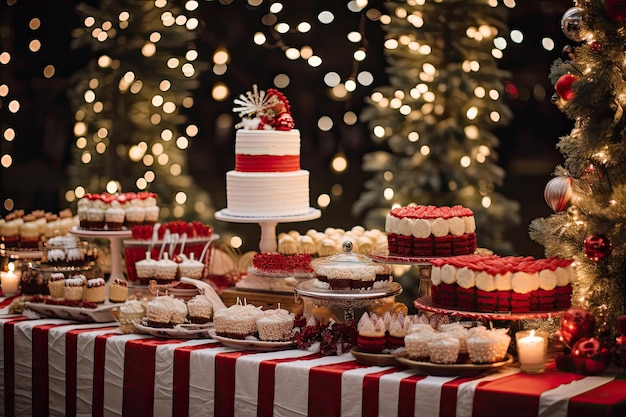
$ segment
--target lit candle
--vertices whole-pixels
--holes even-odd
[[[18,293],[18,289],[19,281],[20,277],[13,271],[15,267],[13,263],[9,263],[8,266],[9,272],[3,272],[0,276],[0,285],[4,296],[12,296]]]
[[[545,371],[546,354],[547,346],[546,337],[542,336],[540,332],[535,332],[535,330],[524,330],[516,332],[517,349],[521,370],[528,373],[537,373]]]

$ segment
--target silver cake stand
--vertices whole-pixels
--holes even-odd
[[[400,284],[394,281],[390,282],[387,288],[364,290],[337,290],[320,288],[315,285],[315,280],[309,280],[299,284],[295,287],[296,301],[300,297],[313,299],[320,306],[343,309],[344,315],[344,319],[347,321],[354,318],[354,309],[378,305],[384,303],[385,299],[392,296],[396,296],[401,294],[403,290]]]
[[[229,213],[228,209],[223,209],[214,213],[217,220],[235,223],[256,223],[260,225],[261,229],[261,234],[259,248],[261,252],[277,252],[277,241],[276,228],[278,223],[287,223],[313,220],[321,217],[320,209],[310,208],[309,212],[301,215],[287,216],[240,216]]]

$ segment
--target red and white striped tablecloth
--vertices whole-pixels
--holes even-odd
[[[457,378],[419,375],[407,368],[368,366],[356,362],[351,354],[326,357],[297,349],[263,353],[236,351],[210,339],[179,340],[121,334],[114,323],[76,323],[58,319],[29,320],[19,316],[2,316],[0,338],[0,414],[7,416],[173,416],[179,417],[192,416],[325,416],[438,416],[445,417],[506,415],[512,417],[626,416],[626,380],[610,375],[587,377],[550,368],[544,374],[527,376],[513,366],[492,374]]]

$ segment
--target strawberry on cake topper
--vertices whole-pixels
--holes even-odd
[[[295,125],[290,110],[290,105],[288,99],[279,91],[275,89],[262,90],[258,90],[257,85],[253,85],[253,90],[239,96],[234,102],[239,107],[234,107],[233,111],[239,114],[243,120],[235,126],[237,129],[241,128],[255,130],[281,130],[285,131],[293,129]]]

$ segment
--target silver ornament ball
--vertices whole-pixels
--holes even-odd
[[[583,10],[579,7],[571,7],[563,14],[561,21],[561,28],[564,34],[571,40],[577,42],[582,42],[585,38],[587,36],[588,30],[583,19]]]

